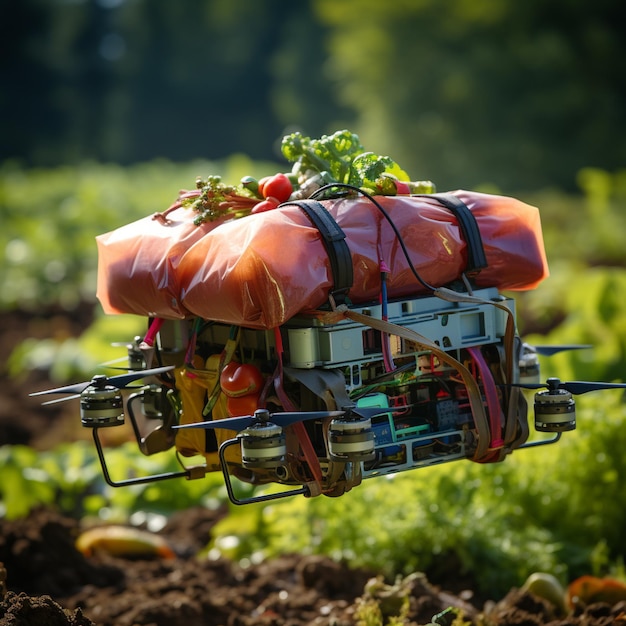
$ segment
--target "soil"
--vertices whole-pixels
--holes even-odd
[[[546,600],[514,588],[503,598],[482,598],[473,589],[471,578],[461,577],[453,559],[445,570],[413,574],[399,581],[384,581],[373,571],[356,570],[323,556],[289,555],[260,563],[245,565],[199,555],[224,511],[196,507],[173,514],[159,534],[174,551],[171,559],[155,555],[115,555],[102,551],[87,557],[74,546],[81,522],[49,508],[35,509],[25,520],[0,520],[0,626],[255,626],[339,626],[399,623],[410,625],[432,623],[451,624],[455,614],[446,609],[458,608],[467,623],[499,625],[603,626],[626,623],[626,602],[592,604],[565,617],[557,614],[555,607]],[[5,366],[0,373],[0,445],[24,444],[43,449],[75,436],[76,409],[63,403],[43,412],[38,401],[28,398],[28,392],[48,386],[45,372],[37,371],[16,379],[9,378]],[[48,337],[58,334],[77,334],[91,321],[91,308],[86,305],[70,316],[59,310],[40,315],[18,312],[0,314],[0,354],[5,362],[12,349],[25,337]],[[399,615],[404,605],[403,620],[390,622],[391,617]]]

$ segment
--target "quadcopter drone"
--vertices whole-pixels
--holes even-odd
[[[228,222],[201,224],[178,202],[165,213],[146,218],[98,238],[100,256],[98,296],[106,312],[143,314],[148,320],[145,334],[127,344],[128,372],[33,394],[58,394],[79,399],[82,425],[91,430],[106,482],[119,486],[178,478],[197,479],[221,471],[230,500],[238,505],[296,495],[340,497],[366,479],[464,459],[480,463],[500,462],[517,449],[551,444],[576,427],[575,395],[608,388],[626,388],[622,383],[541,381],[538,355],[590,346],[533,347],[522,341],[517,330],[514,300],[504,293],[533,287],[548,274],[537,210],[514,199],[462,191],[444,194],[373,196],[351,185],[333,183],[321,188],[305,200],[290,200],[269,211]],[[123,425],[128,416],[139,449],[145,456],[170,450],[179,459],[180,471],[114,481],[109,473],[99,430]],[[529,441],[528,408],[523,389],[534,389],[534,427],[540,436]],[[238,496],[237,482],[273,486],[246,498]]]
[[[514,301],[493,288],[475,290],[446,289],[435,295],[340,308],[322,315],[299,315],[274,330],[244,328],[197,318],[178,320],[148,319],[147,334],[128,343],[128,372],[113,376],[97,375],[90,381],[31,394],[62,394],[79,400],[82,426],[91,429],[106,482],[115,487],[178,478],[195,479],[221,470],[230,500],[237,505],[292,496],[340,496],[369,478],[465,459],[482,463],[502,461],[513,450],[554,443],[576,427],[574,395],[602,389],[626,387],[621,383],[540,381],[538,355],[590,346],[534,347],[522,342],[516,330]],[[123,425],[128,416],[139,448],[145,456],[168,450],[175,452],[181,471],[114,481],[109,474],[99,430]],[[534,427],[547,437],[528,441],[527,404],[522,389],[534,389]],[[280,486],[242,499],[237,494],[236,482]],[[202,462],[191,465],[184,460],[195,457]],[[143,379],[140,388],[130,385]]]

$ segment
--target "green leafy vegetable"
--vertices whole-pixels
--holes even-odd
[[[320,174],[324,182],[337,182],[363,188],[371,192],[395,194],[396,192],[393,180],[410,181],[409,176],[390,157],[377,155],[372,152],[366,152],[357,135],[347,130],[340,130],[331,135],[325,135],[318,139],[312,139],[296,132],[284,137],[281,146],[282,153],[288,161],[294,164],[294,171],[298,173],[300,185],[304,186],[306,180]],[[380,185],[384,182],[384,190]]]
[[[390,157],[384,156],[378,156],[371,152],[364,152],[358,156],[353,160],[348,183],[357,186],[362,186],[375,187],[377,179],[381,178],[384,173],[393,169],[396,164]],[[408,180],[408,176],[404,179]]]
[[[299,163],[301,173],[310,170],[319,173],[326,171],[338,182],[348,183],[352,161],[357,156],[365,151],[357,135],[345,130],[335,132],[331,136],[324,135],[319,139],[312,139],[297,132],[283,138],[281,148],[283,154],[288,161],[294,163]]]
[[[196,192],[190,192],[184,195],[180,202],[184,206],[189,207],[199,214],[194,221],[196,225],[209,221],[213,221],[225,216],[240,217],[248,214],[254,205],[258,202],[258,198],[253,195],[243,183],[239,186],[225,185],[219,175],[211,175],[204,181],[200,178],[196,179]]]

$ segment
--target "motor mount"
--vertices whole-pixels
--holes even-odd
[[[103,375],[96,375],[89,386],[80,393],[80,415],[82,425],[87,428],[119,426],[125,424],[124,407],[122,394],[118,388],[107,383],[107,377]]]
[[[335,461],[372,461],[375,457],[375,439],[370,419],[345,417],[331,420],[328,438],[329,458]]]
[[[287,450],[286,437],[281,427],[269,421],[270,413],[264,409],[255,411],[255,416],[258,420],[240,432],[238,436],[241,445],[242,463],[245,468],[258,468],[271,469],[279,467],[285,464]]]
[[[559,387],[561,381],[557,378],[548,378],[547,383],[548,389],[535,394],[534,408],[535,414],[535,429],[540,432],[562,432],[574,430],[576,426],[575,402],[571,392]]]

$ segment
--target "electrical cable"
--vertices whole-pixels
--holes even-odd
[[[388,213],[384,208],[372,195],[360,188],[350,184],[336,182],[324,186],[316,190],[310,197],[310,199],[318,199],[332,189],[337,188],[349,190],[362,195],[370,201],[378,209],[389,224],[394,232],[410,269],[412,273],[421,285],[430,291],[435,292],[436,288],[428,283],[420,276],[412,262],[405,243],[396,225],[393,221]]]

